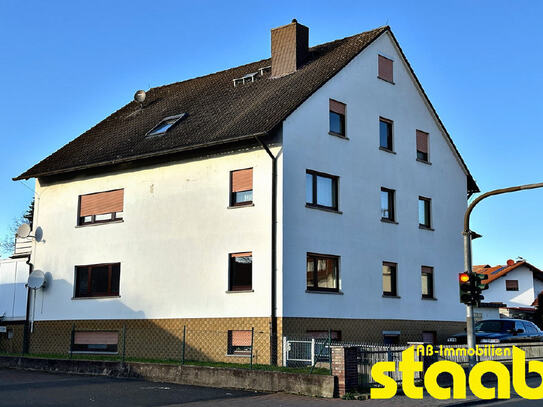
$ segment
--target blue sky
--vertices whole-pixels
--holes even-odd
[[[543,3],[535,1],[345,1],[275,1],[271,2],[165,1],[19,1],[3,0],[0,4],[0,143],[0,236],[4,235],[12,219],[24,211],[33,195],[24,185],[11,179],[83,132],[132,99],[134,91],[178,81],[269,57],[270,28],[288,23],[293,18],[310,27],[310,44],[314,45],[351,35],[382,25],[389,24],[462,155],[483,191],[506,186],[543,181],[543,134],[537,122],[543,117],[542,33],[540,27]],[[498,264],[520,255],[543,269],[543,189],[497,197],[481,203],[472,216],[472,227],[485,237],[474,242],[474,263]],[[32,179],[25,184],[33,187]]]

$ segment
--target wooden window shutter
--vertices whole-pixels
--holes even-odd
[[[251,168],[242,170],[232,171],[231,176],[232,192],[238,192],[252,190],[253,188],[253,169]]]
[[[393,62],[392,60],[381,55],[379,55],[378,58],[378,74],[379,78],[383,79],[390,82],[393,82]]]
[[[235,330],[231,331],[231,345],[234,346],[251,346],[251,338],[252,332],[249,330]]]
[[[506,280],[506,290],[517,291],[518,289],[518,280]]]
[[[433,274],[433,268],[431,267],[426,266],[422,266],[421,268],[421,272],[424,273],[429,274]]]
[[[245,252],[241,253],[237,253],[231,254],[231,257],[235,258],[236,257],[252,257],[252,252]]]
[[[115,212],[123,212],[124,196],[124,192],[123,188],[118,190],[89,194],[80,196],[80,217],[104,214]]]
[[[91,345],[114,345],[118,344],[118,332],[74,332],[74,344]]]
[[[334,112],[338,114],[345,115],[345,109],[346,105],[343,103],[330,99],[329,102],[330,106],[329,108],[331,112]]]
[[[416,139],[417,151],[423,152],[424,153],[428,153],[428,133],[418,130],[416,132]]]

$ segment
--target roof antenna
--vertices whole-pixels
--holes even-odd
[[[146,97],[146,92],[143,90],[139,90],[135,93],[134,98],[134,100],[138,103],[140,104],[140,109],[143,109],[143,102],[145,101]]]

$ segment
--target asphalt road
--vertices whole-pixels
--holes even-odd
[[[343,407],[349,406],[352,402],[340,400],[320,399],[283,394],[269,394],[163,383],[156,383],[131,379],[121,379],[99,376],[69,375],[7,369],[0,369],[0,406],[31,406],[35,407],[50,406],[60,407],[69,406],[85,407],[90,406],[96,407],[123,406],[137,407],[166,406],[214,407],[218,406],[261,407],[276,406],[293,407],[326,406],[339,404]]]
[[[353,406],[364,407],[392,406],[413,407],[441,406],[458,404],[459,400],[438,401],[426,396],[423,400],[413,400],[400,396],[387,400],[348,401],[337,399],[322,399],[284,394],[267,394],[243,391],[211,388],[163,383],[157,383],[131,379],[119,379],[101,376],[69,375],[7,369],[0,369],[0,407],[9,406],[31,406],[35,407],[50,406],[60,407],[69,406],[85,407],[89,406],[98,407],[120,406],[141,407],[175,406],[200,407],[307,407],[311,406],[324,407],[349,407]],[[508,407],[525,406],[543,406],[542,400],[531,401],[519,399],[514,399],[503,402],[493,402],[487,405]],[[532,386],[540,385],[540,380],[528,382]]]

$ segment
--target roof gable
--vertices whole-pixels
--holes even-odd
[[[418,78],[406,57],[399,43],[390,29],[387,33],[389,35],[397,51],[401,58],[403,63],[410,75],[417,89],[421,95],[430,113],[452,151],[454,156],[467,177],[467,190],[469,195],[480,191],[475,181],[446,128],[441,120]]]

